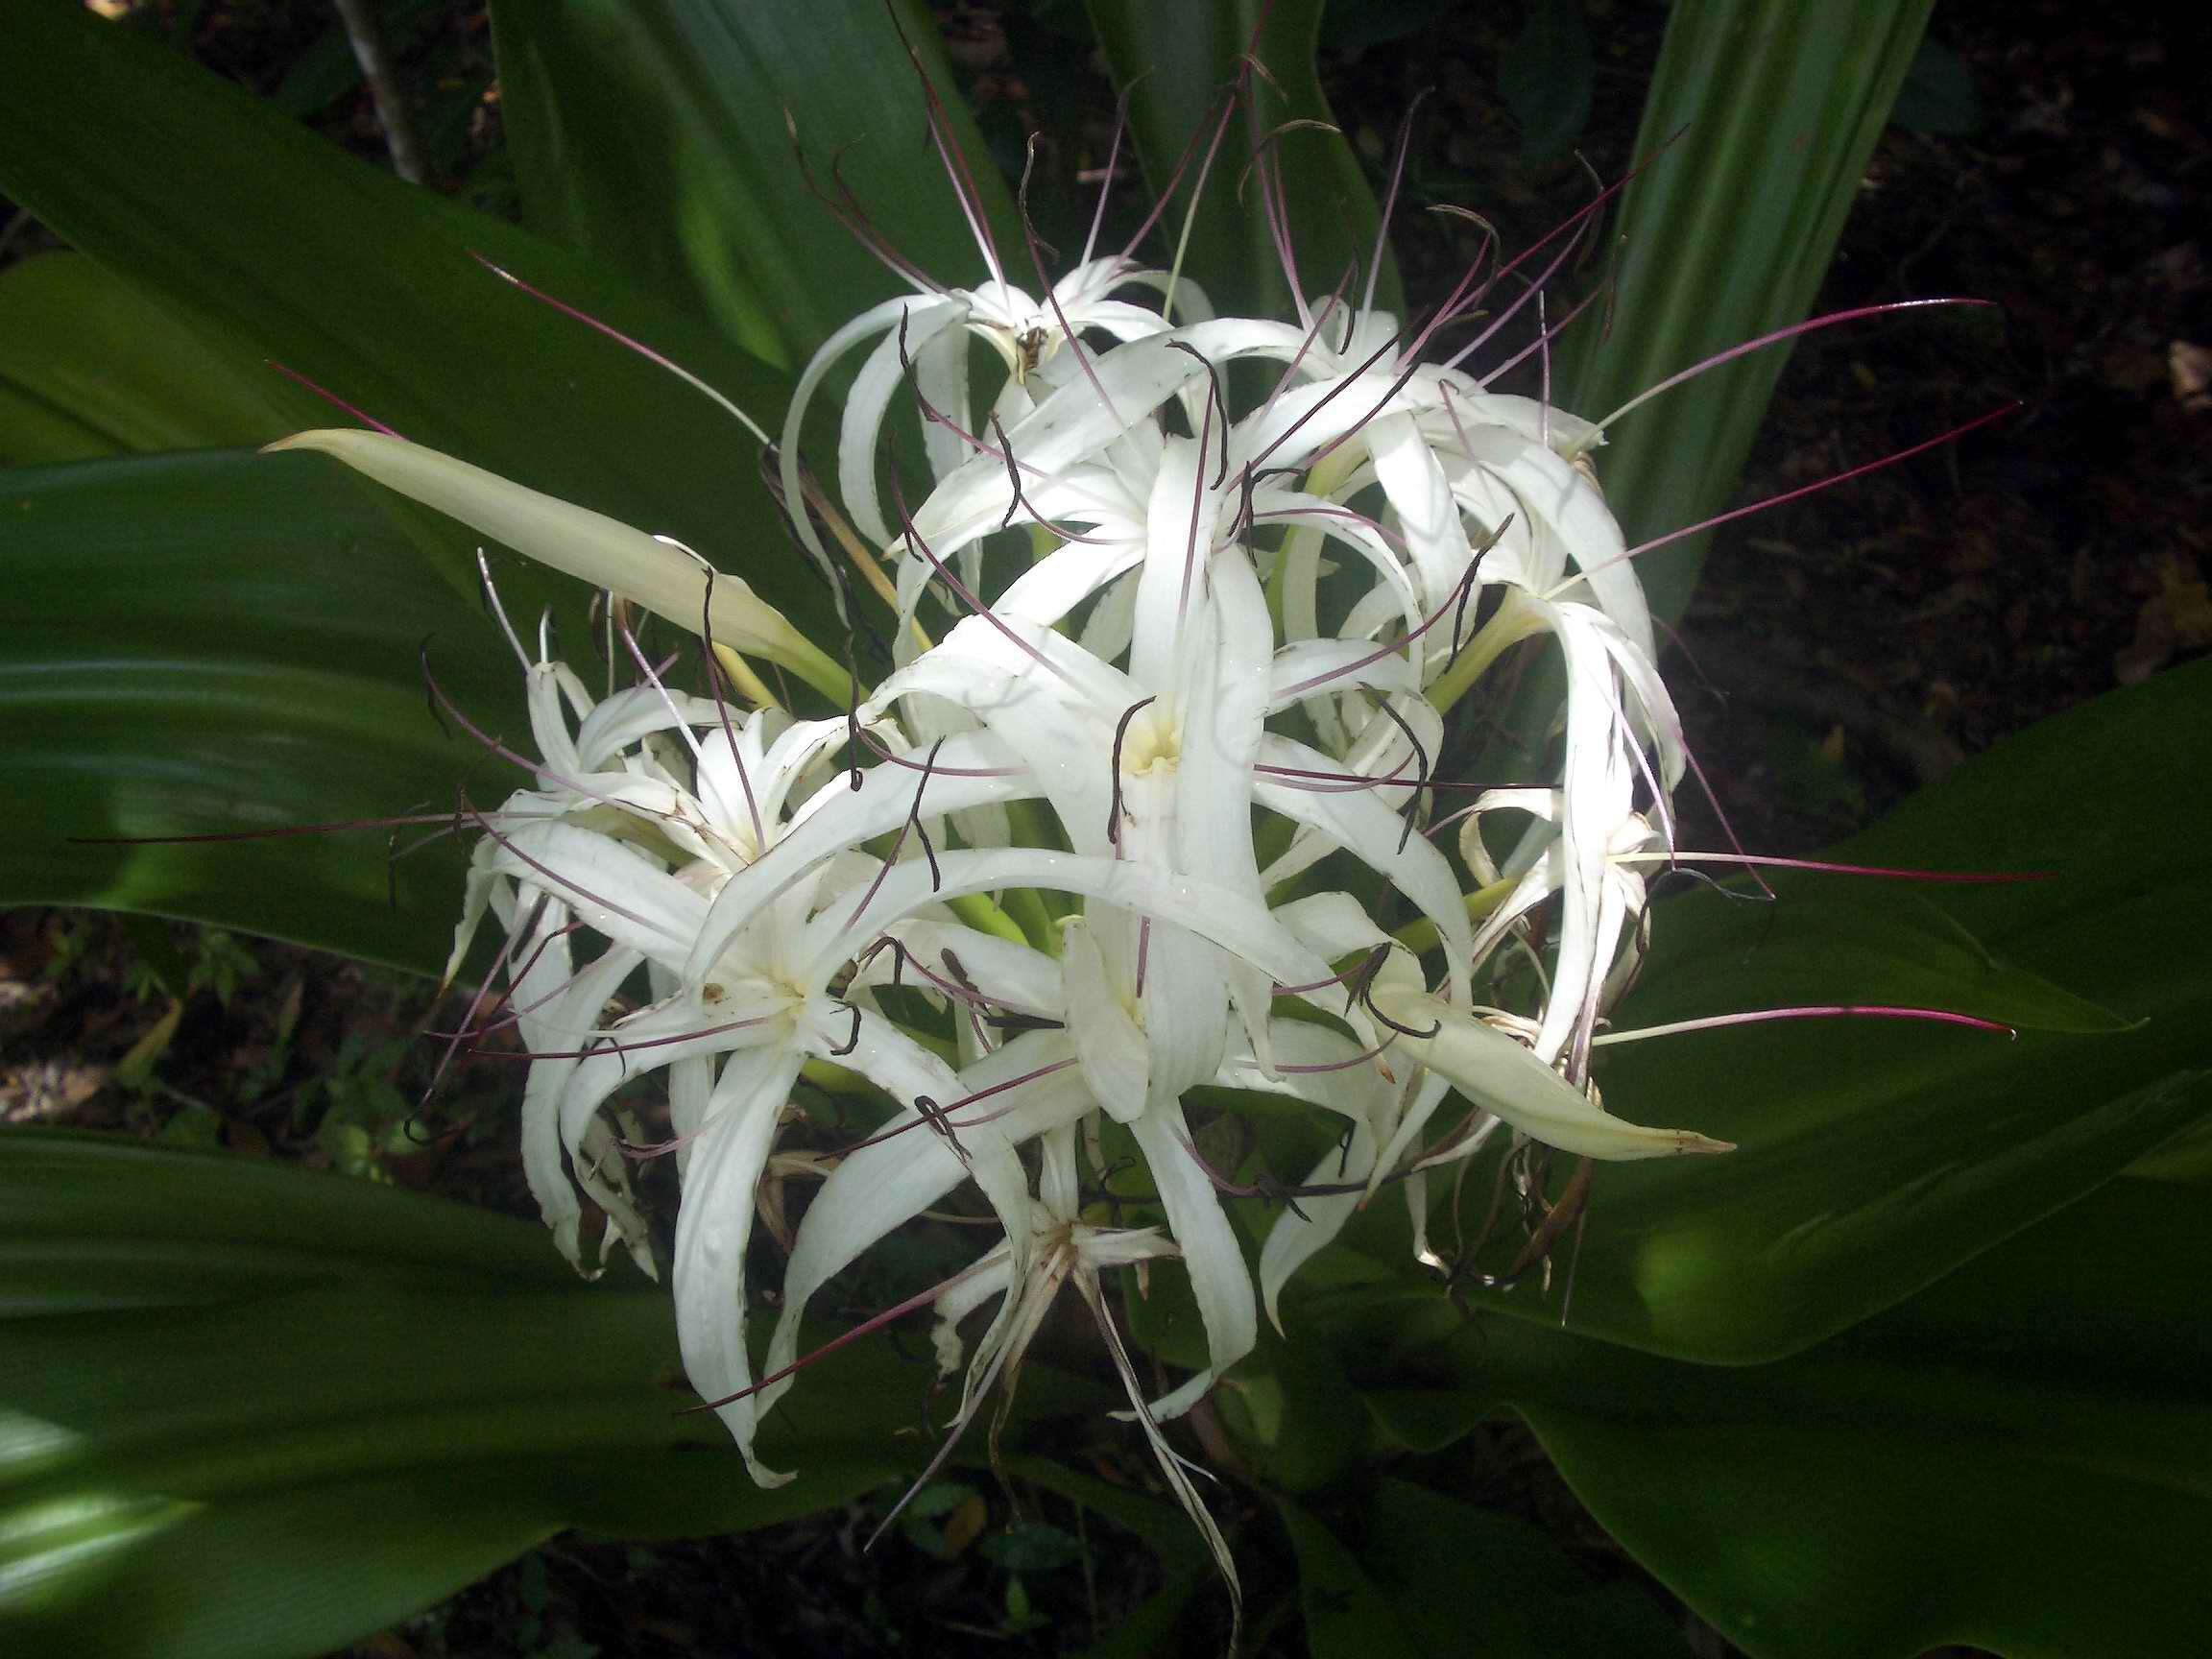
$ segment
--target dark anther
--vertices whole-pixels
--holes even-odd
[[[850,1036],[843,1046],[830,1049],[829,1056],[832,1058],[841,1058],[854,1052],[858,1046],[862,1012],[856,1004],[846,1003],[847,1010],[852,1016],[852,1028]]]
[[[1315,1189],[1290,1186],[1280,1181],[1263,1168],[1252,1185],[1240,1185],[1224,1178],[1204,1157],[1191,1140],[1178,1132],[1176,1138],[1216,1190],[1227,1196],[1260,1198],[1268,1203],[1282,1203],[1302,1220],[1310,1223],[1311,1218],[1296,1202],[1297,1196],[1313,1194]]]
[[[1166,343],[1170,348],[1186,353],[1201,364],[1208,375],[1210,404],[1216,413],[1221,424],[1221,451],[1215,478],[1210,488],[1219,491],[1225,481],[1230,443],[1230,424],[1225,400],[1216,368],[1201,353],[1185,342],[1170,339]]]
[[[611,1033],[598,1033],[586,1043],[581,1051],[582,1055],[588,1057],[604,1045],[612,1051],[616,1053],[623,1077],[627,1079],[627,1048]]]
[[[933,744],[926,759],[925,765],[908,816],[908,823],[919,838],[930,870],[932,894],[941,887],[941,873],[932,844],[921,818],[921,808],[924,795],[938,755],[946,739],[940,736]]]
[[[951,948],[946,948],[941,952],[941,958],[953,981],[965,992],[977,1002],[988,1000],[970,975]]]
[[[1348,1120],[1335,1144],[1339,1154],[1339,1181],[1345,1180],[1348,1175],[1348,1161],[1355,1134],[1356,1125],[1352,1120]]]
[[[447,1119],[444,1128],[433,1128],[420,1112],[409,1116],[402,1123],[402,1134],[411,1144],[422,1147],[432,1147],[441,1140],[456,1132],[458,1125]]]
[[[1380,703],[1381,711],[1395,724],[1412,747],[1417,764],[1414,785],[1401,812],[1405,821],[1397,853],[1402,855],[1410,837],[1419,809],[1422,790],[1428,783],[1430,768],[1426,750],[1408,723],[1392,709],[1386,694]]]
[[[1239,470],[1240,504],[1238,516],[1229,540],[1240,539],[1251,530],[1255,521],[1254,496],[1259,483],[1272,477],[1300,474],[1301,469],[1292,467],[1256,468],[1249,464]]]
[[[944,1139],[964,1167],[971,1164],[970,1154],[958,1140],[947,1111],[926,1095],[917,1095],[914,1104],[917,1112],[933,1132]]]
[[[1001,449],[1009,480],[1011,493],[1009,505],[998,528],[1003,532],[1011,527],[1017,512],[1025,505],[1018,463],[998,413],[991,414],[991,429]]]
[[[1428,1032],[1418,1031],[1399,1023],[1381,1012],[1375,1005],[1370,996],[1362,994],[1363,1004],[1371,1015],[1388,1028],[1403,1035],[1424,1041],[1431,1040],[1441,1033],[1441,1020],[1435,1022]]]
[[[1132,705],[1122,712],[1118,722],[1112,747],[1111,760],[1112,774],[1112,793],[1107,835],[1110,843],[1118,848],[1119,830],[1123,814],[1121,770],[1122,750],[1127,731],[1136,714],[1157,700],[1156,695],[1147,697]]]
[[[1372,999],[1372,984],[1385,959],[1391,947],[1384,945],[1376,948],[1362,964],[1348,976],[1347,982],[1353,989],[1358,1001],[1385,1027],[1402,1035],[1423,1041],[1431,1040],[1441,1033],[1441,1020],[1437,1021],[1428,1032],[1421,1032],[1399,1023],[1381,1012]]]
[[[1460,582],[1455,608],[1452,634],[1452,648],[1446,664],[1447,668],[1454,664],[1463,646],[1463,626],[1466,613],[1474,591],[1480,561],[1498,545],[1516,516],[1509,513],[1481,547],[1475,550],[1467,569]]]
[[[1302,1221],[1310,1224],[1311,1218],[1297,1202],[1299,1189],[1282,1183],[1264,1169],[1257,1178],[1253,1188],[1254,1194],[1269,1204],[1280,1203]]]
[[[849,694],[846,724],[851,765],[849,772],[849,789],[855,792],[863,788],[864,777],[860,763],[861,740],[858,717],[860,676],[857,669],[854,632],[848,627],[844,643],[849,685]]]

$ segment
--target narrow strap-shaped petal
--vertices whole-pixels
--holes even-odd
[[[839,905],[809,926],[807,973],[818,977],[851,957],[859,946],[896,919],[932,902],[1006,886],[1029,886],[1085,895],[1104,902],[1185,926],[1252,963],[1280,983],[1309,983],[1328,977],[1330,971],[1250,900],[1196,878],[1148,869],[1134,863],[1012,847],[989,852],[957,851],[939,854],[935,873],[916,859],[894,867],[865,909],[855,916]]]
[[[748,1387],[753,1380],[746,1338],[747,1311],[745,1259],[756,1210],[756,1191],[775,1136],[779,1114],[798,1074],[799,1056],[790,1050],[767,1049],[731,1057],[714,1090],[689,1161],[675,1241],[673,1286],[679,1333],[687,1378],[703,1399],[719,1400]],[[715,1410],[735,1440],[756,1481],[764,1488],[786,1484],[793,1476],[765,1469],[753,1451],[760,1406],[754,1396],[719,1405]]]
[[[1150,1406],[1155,1421],[1167,1421],[1186,1412],[1209,1391],[1218,1377],[1250,1352],[1257,1340],[1257,1317],[1252,1282],[1236,1234],[1222,1209],[1220,1196],[1188,1143],[1189,1132],[1179,1104],[1171,1101],[1146,1112],[1132,1126],[1169,1219],[1169,1227],[1184,1259],[1208,1339],[1209,1366]]]
[[[908,300],[900,320],[870,353],[844,399],[838,452],[839,491],[854,524],[872,544],[880,546],[894,540],[881,509],[876,475],[880,433],[892,398],[904,376],[902,350],[908,360],[967,319],[971,309],[965,297],[938,299]]]
[[[909,1104],[883,1127],[875,1142],[846,1155],[817,1192],[798,1232],[783,1285],[783,1308],[770,1346],[766,1369],[771,1374],[789,1365],[797,1357],[801,1324],[810,1299],[824,1285],[886,1235],[940,1200],[970,1174],[950,1142],[928,1128],[922,1113]],[[1004,1152],[1061,1122],[1072,1122],[1095,1104],[1077,1069],[1070,1064],[952,1115],[970,1125],[953,1130],[972,1160],[986,1146]],[[1073,1058],[1072,1045],[1063,1032],[1035,1032],[1019,1036],[961,1074],[956,1087],[936,1103],[948,1108],[963,1094],[978,1092]],[[778,1383],[764,1393],[771,1404],[785,1384]]]
[[[1254,790],[1262,805],[1320,831],[1397,885],[1438,926],[1455,997],[1469,996],[1472,938],[1463,900],[1448,861],[1424,835],[1407,835],[1405,822],[1377,797],[1381,791],[1312,791],[1290,788],[1261,776]],[[1331,759],[1287,738],[1270,733],[1262,745],[1262,757],[1269,763],[1303,770],[1333,771]]]
[[[1392,1022],[1416,1032],[1435,1031],[1432,1037],[1402,1037],[1400,1047],[1450,1079],[1463,1094],[1534,1139],[1567,1152],[1616,1161],[1733,1149],[1732,1145],[1689,1130],[1647,1128],[1610,1116],[1514,1038],[1431,996],[1378,986],[1374,994],[1379,1007]],[[1410,1136],[1404,1126],[1385,1152],[1382,1167],[1393,1167]]]
[[[297,434],[268,448],[318,450],[531,558],[597,588],[611,589],[693,634],[700,632],[706,613],[708,583],[698,564],[678,549],[604,515],[518,485],[469,463],[385,434],[355,430],[322,430]],[[830,697],[842,700],[848,685],[845,673],[741,580],[724,573],[712,586],[712,627],[718,643],[781,662]]]
[[[1138,1024],[1110,975],[1097,940],[1084,918],[1071,918],[1063,924],[1063,969],[1067,984],[1069,1032],[1085,1077],[1099,1104],[1117,1120],[1129,1123],[1143,1113],[1150,1094],[1151,1051],[1144,1029]]]

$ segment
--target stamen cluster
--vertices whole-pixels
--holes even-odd
[[[984,236],[988,280],[945,289],[898,262],[919,291],[854,318],[805,370],[770,464],[797,536],[836,589],[849,640],[887,636],[887,672],[868,685],[700,556],[380,433],[316,433],[298,438],[607,590],[608,690],[520,641],[537,752],[530,783],[478,822],[454,973],[489,916],[506,938],[467,1025],[478,1040],[510,1028],[532,1056],[522,1114],[525,1170],[562,1250],[584,1262],[587,1200],[648,1274],[659,1264],[629,1177],[639,1133],[620,1092],[657,1073],[683,1190],[671,1262],[686,1367],[764,1484],[756,1431],[799,1366],[802,1324],[821,1288],[892,1231],[975,1195],[998,1235],[966,1270],[899,1310],[933,1303],[946,1373],[960,1368],[962,1316],[998,1302],[968,1366],[955,1430],[1017,1369],[1059,1286],[1071,1282],[1094,1310],[1163,1467],[1227,1565],[1218,1535],[1159,1431],[1249,1353],[1288,1279],[1387,1185],[1402,1189],[1425,1261],[1426,1176],[1504,1137],[1597,1160],[1727,1150],[1694,1131],[1642,1128],[1606,1112],[1588,1076],[1593,1042],[1646,945],[1646,864],[1669,854],[1684,751],[1638,581],[1589,459],[1602,432],[1546,402],[1500,393],[1463,362],[1526,310],[1536,285],[1479,264],[1422,329],[1343,294],[1307,301],[1277,221],[1295,307],[1289,320],[1214,316],[1193,282],[1092,248],[1038,299],[1010,284]],[[1508,788],[1439,778],[1451,708],[1518,643],[1548,639],[1567,668],[1551,759]],[[1179,1256],[1206,1328],[1207,1365],[1147,1401],[1099,1288],[1109,1269]],[[1298,1185],[1214,1168],[1200,1152],[1190,1092],[1206,1086],[1279,1096],[1320,1115],[1330,1148]],[[801,1076],[889,1100],[876,1133],[836,1152],[778,1152]],[[747,1258],[757,1214],[770,1216],[789,1254],[765,1367],[748,1349]],[[873,341],[842,397],[831,496],[805,466],[807,414],[847,355]],[[641,641],[648,612],[700,636],[705,685],[683,690]],[[820,718],[788,712],[747,659],[789,669],[826,699]],[[1283,1198],[1252,1267],[1224,1199]],[[1447,363],[1427,357],[1439,326],[1484,313],[1485,328]],[[784,1184],[825,1176],[789,1230]]]

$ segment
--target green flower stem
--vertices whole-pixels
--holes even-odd
[[[1464,904],[1469,921],[1479,923],[1486,919],[1503,903],[1517,883],[1511,878],[1492,883],[1465,896]],[[1424,917],[1395,931],[1393,937],[1417,955],[1438,948],[1440,942],[1438,930],[1432,921]]]
[[[1021,926],[1029,946],[1056,957],[1061,950],[1060,917],[1070,912],[1069,904],[1050,905],[1041,891],[1030,888],[1013,888],[1004,895],[1005,909]],[[1013,839],[1018,845],[1046,848],[1064,848],[1066,844],[1055,820],[1040,809],[1036,800],[1020,800],[1005,804]]]
[[[1033,943],[1019,924],[986,894],[974,894],[951,898],[946,902],[954,914],[967,926],[1021,945],[1029,946]]]
[[[1440,713],[1447,713],[1475,683],[1508,648],[1542,631],[1542,622],[1531,609],[1515,603],[1509,591],[1506,603],[1465,647],[1456,661],[1426,690],[1428,698]]]

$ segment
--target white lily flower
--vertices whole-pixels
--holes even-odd
[[[709,577],[702,563],[673,544],[606,516],[508,481],[480,468],[388,434],[349,429],[302,432],[267,446],[267,451],[312,450],[331,456],[375,481],[455,518],[503,544],[598,589],[610,589],[694,634],[710,624],[717,644],[781,663],[831,699],[842,700],[849,685],[842,669],[734,576]]]
[[[1379,983],[1371,994],[1376,1010],[1398,1031],[1407,1057],[1446,1076],[1467,1098],[1529,1137],[1571,1153],[1617,1161],[1695,1152],[1714,1153],[1733,1150],[1733,1145],[1689,1130],[1647,1128],[1611,1117],[1596,1102],[1589,1088],[1572,1085],[1527,1046],[1490,1021],[1460,1010],[1447,1000],[1408,987]],[[1408,1112],[1383,1152],[1379,1168],[1393,1168],[1424,1125],[1421,1115]]]

